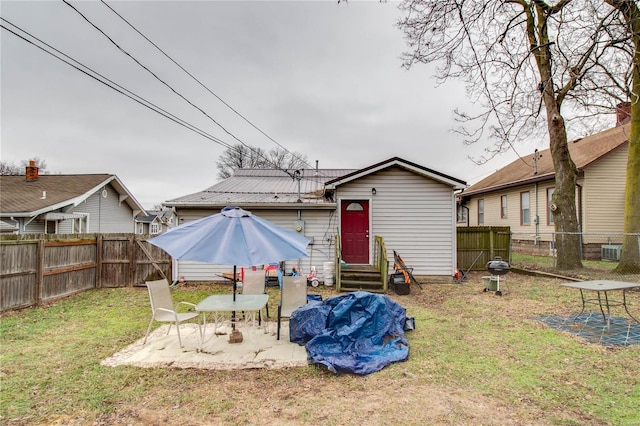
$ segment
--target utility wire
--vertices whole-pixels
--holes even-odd
[[[62,0],[65,4],[71,8],[77,13],[86,21],[104,36],[123,53],[130,58],[137,64],[149,73],[156,79],[185,101],[190,105],[198,110],[212,121],[228,134],[239,142],[244,144],[244,143],[209,115],[201,108],[194,104],[159,77],[152,71],[119,45],[100,28],[96,25],[75,7],[66,0]]]
[[[38,45],[31,40],[0,23],[0,27],[19,38],[79,71],[110,88],[142,105],[147,108],[204,137],[226,148],[231,148],[231,145],[187,122],[172,114],[142,97],[125,88],[69,56],[4,18],[0,17],[0,19],[43,45]],[[46,46],[49,50],[42,46]],[[64,59],[62,56],[69,59]]]
[[[308,162],[297,156],[267,134],[225,101],[210,89],[175,60],[156,44],[140,31],[119,13],[103,0],[101,2],[142,37],[152,45],[167,58],[202,87],[256,130],[293,157],[312,168],[312,167]]]
[[[268,158],[259,151],[244,142],[228,130],[201,108],[193,103],[152,71],[117,43],[99,27],[95,24],[85,15],[72,5],[66,0],[61,0],[83,18],[88,23],[105,37],[119,50],[134,61],[138,65],[148,72],[157,80],[190,105],[199,111],[214,123],[217,125],[226,133],[253,152],[257,155],[262,157],[266,162],[270,163],[278,169],[277,165],[273,164]],[[287,171],[288,170],[280,169],[291,176],[295,180],[295,176]]]

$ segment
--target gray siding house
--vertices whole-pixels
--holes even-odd
[[[339,234],[342,246],[341,259],[349,265],[372,264],[374,254],[374,235],[384,238],[392,269],[394,249],[401,254],[406,263],[413,267],[415,275],[423,276],[452,277],[456,268],[456,253],[455,192],[467,187],[465,182],[408,161],[395,157],[362,169],[307,169],[292,171],[265,169],[239,169],[230,177],[202,191],[164,202],[164,206],[173,208],[179,224],[217,213],[223,208],[230,205],[238,206],[279,225],[302,233],[311,240],[308,258],[285,262],[285,272],[289,272],[294,265],[306,275],[314,265],[321,274],[325,262],[333,262],[335,254],[335,237]],[[184,261],[174,262],[174,280],[181,276],[188,280],[212,280],[217,275],[230,270],[231,265],[209,265]]]
[[[134,221],[137,216],[146,214],[142,207],[119,179],[115,175],[105,174],[55,175],[39,175],[36,167],[28,167],[27,176],[0,176],[0,216],[3,222],[13,227],[16,233],[22,234],[37,233],[59,234],[80,233],[134,233]]]

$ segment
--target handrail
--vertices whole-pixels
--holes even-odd
[[[341,256],[341,243],[340,236],[339,232],[336,232],[335,237],[335,251],[334,255],[335,269],[336,274],[335,279],[336,290],[340,292],[341,284],[341,265],[342,261]]]
[[[389,264],[386,246],[384,240],[381,236],[375,236],[374,248],[373,265],[380,273],[383,290],[386,292],[388,288],[388,276]],[[336,274],[335,281],[337,290],[340,291],[341,287],[341,270],[342,266],[341,249],[341,242],[339,233],[336,233],[335,238],[335,252],[334,256],[335,260],[335,268]]]
[[[384,291],[386,292],[388,288],[388,271],[389,265],[386,247],[384,240],[381,236],[375,236],[374,250],[374,254],[373,258],[374,264],[373,266],[380,272],[381,278],[382,283]]]

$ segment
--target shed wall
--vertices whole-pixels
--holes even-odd
[[[410,172],[398,167],[393,167],[339,186],[337,192],[338,201],[353,199],[370,200],[370,253],[373,254],[373,236],[378,235],[383,237],[388,251],[387,255],[393,268],[393,250],[397,251],[408,265],[414,267],[414,275],[441,275],[450,277],[454,273],[456,262],[455,204],[452,187]],[[376,188],[376,194],[372,196],[372,188]]]

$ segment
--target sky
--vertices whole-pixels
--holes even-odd
[[[69,2],[129,54],[123,53],[88,21],[62,1],[0,1],[0,17],[36,37],[121,86],[213,137],[216,141],[196,133],[143,106],[6,31],[0,29],[0,114],[1,160],[18,164],[35,156],[45,161],[49,173],[75,174],[96,173],[115,174],[146,210],[177,197],[200,191],[218,182],[216,162],[230,144],[243,143],[268,150],[279,146],[305,155],[311,167],[359,169],[396,156],[472,184],[517,158],[511,151],[480,166],[469,159],[480,156],[490,140],[466,147],[454,130],[454,108],[471,108],[461,81],[437,85],[433,66],[417,65],[408,70],[402,68],[401,54],[408,49],[402,32],[395,24],[402,15],[397,2],[351,1],[107,1],[108,5],[201,83],[196,82],[100,1],[73,1]],[[522,154],[546,147],[542,144],[521,149]]]

